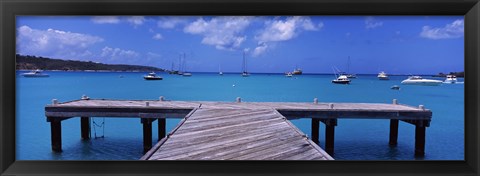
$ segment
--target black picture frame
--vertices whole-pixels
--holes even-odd
[[[81,0],[0,0],[1,18],[0,22],[1,30],[0,37],[2,41],[0,49],[0,85],[1,111],[0,124],[0,171],[1,175],[184,175],[222,175],[226,174],[239,175],[251,174],[266,175],[445,175],[478,175],[480,167],[479,136],[478,103],[480,98],[478,94],[480,47],[480,4],[478,0],[299,0],[177,0],[111,0],[105,1]],[[185,161],[15,161],[15,58],[16,32],[15,17],[21,15],[465,15],[465,161],[335,161],[321,162],[299,161]]]

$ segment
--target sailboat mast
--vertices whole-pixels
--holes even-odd
[[[183,72],[186,72],[186,55],[184,52],[183,54],[184,58],[183,56],[184,61],[184,65],[183,63],[184,68],[182,69],[184,69]]]
[[[245,50],[243,53],[243,56],[245,64],[245,68],[244,72],[247,72],[247,61],[245,57]]]
[[[350,64],[350,56],[348,56],[347,67],[347,74],[351,73],[350,72],[349,70]]]
[[[243,51],[243,57],[242,68],[242,72],[243,74],[246,70],[246,66],[245,55],[245,51]]]
[[[180,54],[179,56],[179,62],[177,63],[179,63],[178,67],[178,71],[181,72],[182,63],[182,59]]]

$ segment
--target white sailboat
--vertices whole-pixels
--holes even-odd
[[[186,55],[184,52],[184,60],[182,61],[184,61],[183,65],[184,69],[183,72],[183,76],[190,77],[188,76],[192,76],[192,74],[191,73],[186,71]]]
[[[219,75],[221,75],[222,77],[223,73],[221,70],[221,66],[219,64]]]
[[[245,50],[243,53],[243,64],[242,71],[243,69],[242,74],[243,77],[248,77],[250,75],[247,71],[247,62],[245,56]]]
[[[350,67],[350,56],[348,56],[347,69],[347,73],[344,75],[348,78],[357,78],[356,75],[357,74],[351,74],[349,69]]]

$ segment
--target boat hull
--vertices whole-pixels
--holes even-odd
[[[155,78],[149,77],[151,78],[145,77],[143,78],[146,80],[163,80],[163,78],[159,77],[153,77]]]
[[[351,82],[349,81],[342,81],[332,80],[332,83],[339,84],[348,84]]]
[[[49,77],[49,75],[37,75],[39,74],[35,75],[34,75],[25,74],[21,76],[28,77]]]
[[[443,83],[450,84],[454,84],[458,81],[446,81]]]
[[[405,85],[415,85],[430,86],[438,86],[442,84],[444,82],[438,81],[410,81],[406,80],[408,81],[402,81],[401,83]]]

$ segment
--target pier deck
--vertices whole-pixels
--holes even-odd
[[[281,115],[276,110],[270,109],[203,109],[193,109],[193,113],[187,116],[185,121],[179,125],[177,129],[172,132],[143,157],[144,160],[329,160],[334,159],[321,149],[298,130]]]
[[[331,159],[334,152],[334,132],[337,125],[337,119],[346,118],[375,119],[390,119],[390,145],[397,145],[398,127],[399,120],[415,125],[415,155],[424,155],[425,141],[425,130],[429,125],[433,113],[422,106],[418,107],[396,104],[395,100],[393,104],[361,103],[294,103],[272,102],[215,102],[193,101],[137,100],[117,100],[89,99],[87,100],[78,100],[61,103],[55,102],[45,107],[46,120],[51,123],[52,141],[52,150],[61,152],[61,121],[74,117],[81,117],[82,139],[88,139],[89,117],[133,117],[140,118],[143,125],[144,145],[144,160],[183,159]],[[309,139],[286,119],[312,118],[312,133]],[[165,129],[165,118],[183,118],[182,122],[172,131],[167,136]],[[325,145],[326,153],[318,146],[319,130],[319,122],[325,123]],[[158,119],[160,140],[152,149],[152,123]]]

